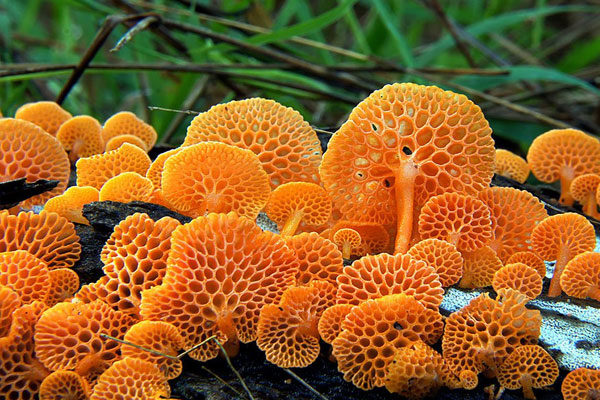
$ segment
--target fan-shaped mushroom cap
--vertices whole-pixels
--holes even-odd
[[[541,315],[539,311],[525,308],[525,304],[528,300],[525,296],[511,289],[501,289],[495,301],[485,293],[472,300],[469,304],[460,310],[451,314],[447,319],[442,342],[443,356],[453,371],[458,374],[461,381],[470,387],[474,387],[478,384],[476,374],[486,371],[494,374],[507,356],[519,346],[531,344],[536,344],[540,334],[541,321]],[[475,375],[462,373],[466,371],[472,371]]]
[[[64,192],[67,186],[70,172],[70,165],[68,157],[59,141],[39,127],[25,120],[5,118],[0,120],[0,146],[2,150],[0,160],[0,181],[6,181],[25,177],[29,183],[40,179],[59,180],[58,187],[30,198],[21,203],[24,208],[43,204],[49,199]]]
[[[525,159],[507,150],[501,149],[496,149],[495,154],[495,173],[514,180],[520,183],[524,183],[527,179],[530,172],[530,168]]]
[[[145,144],[145,150],[147,151],[153,147],[157,138],[157,134],[153,127],[140,119],[136,115],[131,112],[123,111],[115,114],[105,121],[102,131],[102,135],[104,143],[108,143],[110,139],[117,136],[126,134],[136,136],[143,140]]]
[[[575,129],[555,129],[547,132],[535,138],[528,150],[527,160],[532,172],[536,178],[543,182],[551,183],[560,180],[561,184],[561,194],[560,203],[567,205],[573,205],[573,200],[569,188],[572,181],[577,176],[588,173],[600,174],[600,142],[595,138]]]
[[[144,176],[150,165],[151,161],[147,154],[140,148],[129,143],[125,143],[116,150],[93,156],[79,159],[76,165],[77,171],[77,186],[91,186],[99,190],[109,179],[118,175],[124,172],[136,172]]]
[[[109,306],[101,301],[96,301],[88,304],[64,302],[57,304],[43,313],[36,326],[35,339],[35,350],[37,358],[48,368],[52,370],[66,369],[73,370],[85,378],[91,383],[115,361],[119,358],[119,352],[121,345],[117,342],[101,337],[100,334],[105,334],[122,340],[125,333],[136,321],[120,312],[114,310]]]
[[[390,235],[384,226],[375,223],[340,220],[342,221],[337,221],[330,231],[330,236],[334,235],[337,230],[346,228],[350,228],[358,232],[360,235],[362,243],[360,247],[351,251],[351,256],[361,257],[370,254],[378,254],[382,252],[394,252],[390,247]]]
[[[48,212],[54,212],[62,216],[71,222],[80,224],[89,225],[89,221],[84,217],[82,213],[84,205],[99,200],[99,191],[95,188],[88,186],[78,187],[80,186],[72,186],[66,190],[63,194],[49,199],[44,206],[44,210]]]
[[[272,304],[266,305],[261,309],[257,330],[257,346],[264,351],[268,361],[282,368],[306,367],[315,361],[320,352],[318,322],[324,310],[335,303],[335,286],[329,282],[313,280],[306,286],[288,288],[283,294],[279,305]]]
[[[282,236],[290,236],[295,233],[300,222],[303,221],[310,225],[322,225],[328,221],[331,215],[332,209],[332,204],[330,199],[324,189],[317,184],[304,182],[289,182],[279,186],[272,192],[267,204],[265,211],[270,219],[277,223]]]
[[[168,323],[160,321],[141,321],[132,326],[125,335],[124,340],[128,342],[172,356],[177,356],[179,351],[184,348],[184,340],[177,328]],[[126,345],[121,345],[121,353],[123,357],[139,358],[148,361],[157,366],[159,370],[163,373],[166,379],[173,379],[180,375],[182,370],[182,364],[180,360],[175,360],[167,358],[163,356],[140,350],[132,346]]]
[[[583,216],[575,213],[565,213],[548,217],[535,227],[531,236],[531,244],[535,252],[545,260],[550,261],[556,260],[553,276],[550,285],[548,296],[552,297],[560,295],[561,291],[560,282],[560,276],[568,261],[579,254],[587,251],[591,251],[595,248],[596,238],[593,225]]]
[[[170,388],[163,375],[153,363],[142,359],[127,357],[117,361],[100,376],[97,383],[94,387],[90,400],[128,400],[132,399],[141,400],[153,400],[170,397]]]
[[[49,293],[51,283],[49,277],[49,272],[46,263],[24,250],[19,250],[0,253],[0,284],[13,290],[18,294],[22,304],[28,304],[37,301],[45,302]]]
[[[294,251],[299,262],[298,271],[296,278],[296,285],[305,285],[314,280],[324,280],[336,285],[337,276],[342,273],[343,267],[343,260],[342,255],[335,244],[329,240],[322,237],[314,232],[309,233],[303,233],[285,238],[285,244]]]
[[[146,144],[142,139],[137,136],[129,134],[120,134],[122,135],[115,136],[110,139],[106,143],[105,147],[105,151],[110,151],[114,150],[118,148],[125,143],[128,143],[136,146],[147,152],[149,149]]]
[[[69,157],[73,163],[81,157],[89,157],[93,155],[99,154],[104,151],[104,143],[102,137],[102,128],[99,122],[94,117],[83,115],[74,117],[63,123],[56,133],[56,137],[67,152],[69,152]]]
[[[148,169],[146,173],[146,178],[151,180],[155,189],[160,189],[162,184],[162,175],[165,163],[167,159],[173,155],[177,154],[182,148],[180,147],[165,152],[158,155],[156,159],[152,163]]]
[[[15,310],[22,305],[19,295],[15,291],[8,287],[0,284],[0,338],[8,335],[11,325],[12,315]]]
[[[412,296],[427,308],[437,311],[442,300],[444,292],[438,276],[433,267],[415,259],[408,255],[398,254],[394,256],[383,253],[372,256],[366,256],[356,261],[350,266],[344,267],[343,273],[337,277],[338,288],[337,295],[337,303],[347,303],[357,305],[366,300],[380,297],[386,295],[403,293]]]
[[[536,271],[543,279],[546,275],[546,266],[542,258],[541,258],[536,254],[531,251],[521,251],[513,254],[507,259],[506,264],[519,263],[523,263],[536,270]]]
[[[162,284],[142,293],[141,314],[144,319],[166,321],[179,328],[186,342],[186,348],[193,346],[214,335],[231,352],[236,352],[239,341],[246,343],[256,339],[256,327],[261,307],[268,304],[277,304],[285,290],[295,282],[298,262],[294,252],[288,248],[280,237],[270,232],[264,232],[250,219],[238,216],[234,213],[224,214],[211,213],[179,227],[172,234],[168,268]],[[216,357],[220,350],[216,343],[210,341],[190,353],[191,357],[203,361]]]
[[[65,218],[53,212],[42,211],[38,214],[31,212],[21,212],[17,215],[10,215],[8,211],[0,211],[0,252],[19,250],[25,250],[46,263],[49,269],[65,267],[72,267],[79,258],[81,250],[81,246],[73,225]]]
[[[512,353],[508,355],[498,370],[498,380],[501,386],[508,389],[516,389],[523,388],[524,399],[536,400],[531,388],[541,388],[552,385],[558,377],[559,373],[558,365],[550,355],[541,347],[537,345],[525,345],[516,348]]]
[[[522,263],[512,263],[500,268],[494,275],[492,286],[497,293],[500,289],[507,288],[513,289],[521,293],[530,299],[535,299],[541,294],[543,282],[541,276],[532,268]]]
[[[356,306],[349,304],[338,304],[331,306],[324,310],[318,322],[318,332],[322,339],[327,343],[331,344],[336,337],[338,336],[342,329],[342,322],[349,313],[351,309]]]
[[[590,252],[586,252],[576,256],[568,262],[561,276],[560,281],[561,286],[567,295],[579,298],[591,298],[600,301],[600,253]]]
[[[422,209],[419,218],[419,232],[422,239],[435,238],[448,241],[453,244],[461,251],[474,251],[486,245],[492,239],[492,227],[490,210],[482,201],[474,197],[462,195],[455,193],[447,193],[430,198]]]
[[[593,399],[600,391],[600,370],[595,370],[587,368],[577,368],[567,374],[563,381],[561,388],[561,392],[565,400],[572,400]]]
[[[415,211],[432,196],[447,192],[455,192],[473,195],[489,185],[493,174],[494,146],[490,128],[479,107],[462,95],[431,86],[423,86],[410,83],[400,83],[386,86],[376,91],[356,106],[348,120],[332,137],[320,167],[321,180],[336,206],[347,219],[388,224],[397,223],[396,252],[405,252],[409,246]]]
[[[358,249],[362,244],[362,239],[359,233],[353,229],[349,228],[343,228],[335,231],[332,238],[334,243],[340,247],[342,252],[343,258],[348,259],[350,258],[353,249]]]
[[[573,180],[569,188],[573,199],[581,204],[583,208],[583,212],[586,214],[598,218],[596,195],[598,187],[600,187],[600,175],[596,174],[585,174],[577,177]]]
[[[13,314],[13,319],[8,336],[0,337],[0,398],[4,399],[33,400],[38,392],[40,384],[50,372],[37,359],[34,350],[34,328],[41,314],[47,308],[43,302],[35,302],[19,307]]]
[[[143,176],[135,172],[124,172],[110,179],[101,187],[99,194],[99,201],[113,201],[127,203],[133,201],[149,201],[153,191],[153,186],[151,181]]]
[[[41,400],[88,400],[91,391],[89,385],[86,380],[76,373],[72,371],[62,370],[54,371],[44,379],[40,385],[39,398]]]
[[[508,187],[491,187],[479,192],[479,199],[489,207],[491,215],[493,234],[492,240],[488,245],[497,253],[499,258],[504,262],[514,253],[519,251],[530,250],[530,238],[533,228],[548,215],[542,202],[528,192]]]
[[[489,246],[485,246],[473,252],[464,252],[462,253],[464,261],[463,268],[463,275],[458,285],[463,288],[480,288],[492,285],[494,276],[497,271],[502,268],[503,264],[495,252],[489,247]]]
[[[74,296],[80,285],[79,275],[71,269],[67,268],[60,268],[58,269],[50,270],[49,273],[50,287],[46,301],[46,304],[51,307]]]
[[[51,101],[40,101],[38,102],[27,103],[18,108],[15,115],[15,118],[31,122],[40,127],[53,136],[55,136],[60,126],[73,116],[56,103]]]
[[[217,141],[250,150],[256,154],[269,177],[271,189],[288,182],[297,181],[319,183],[318,167],[321,161],[321,151],[320,142],[315,132],[297,111],[273,101],[260,98],[253,98],[216,105],[195,117],[188,128],[183,146],[187,146],[207,141]]]
[[[388,366],[393,360],[396,349],[406,346],[419,340],[429,343],[435,342],[442,330],[443,324],[439,312],[426,308],[411,296],[403,294],[394,294],[363,302],[351,310],[342,323],[342,331],[332,343],[334,356],[338,362],[338,370],[344,374],[344,379],[365,390],[383,386],[385,374]]]
[[[217,142],[206,142],[184,148],[166,160],[162,176],[162,193],[165,199],[178,211],[194,217],[201,216],[208,212],[226,212],[233,211],[254,220],[269,198],[270,188],[267,176],[255,154],[248,150]]]
[[[453,244],[439,239],[432,238],[423,240],[412,246],[409,250],[407,254],[413,258],[424,262],[428,265],[434,268],[439,277],[441,284],[445,287],[450,286],[458,282],[463,274],[463,265],[464,261],[462,255]]]

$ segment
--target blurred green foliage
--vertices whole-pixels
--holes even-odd
[[[108,14],[124,14],[123,3],[142,12],[153,12],[163,17],[208,29],[253,45],[275,49],[315,65],[329,67],[378,65],[365,56],[373,56],[405,67],[454,69],[472,67],[428,1],[408,0],[265,0],[153,0],[28,0],[24,1],[0,0],[0,110],[9,117],[24,102],[56,98],[72,70],[47,71],[30,74],[2,75],[3,64],[27,63],[42,64],[77,64]],[[486,92],[596,134],[599,130],[600,20],[600,3],[542,0],[439,1],[446,15],[455,23],[477,68],[508,71],[505,75],[399,73],[386,71],[353,71],[351,77],[380,87],[389,82],[409,81],[446,86],[453,83]],[[202,112],[214,104],[237,98],[259,96],[271,98],[296,109],[314,126],[335,128],[344,121],[353,104],[324,97],[310,89],[359,101],[369,92],[334,83],[293,68],[281,69],[270,60],[234,46],[187,33],[171,31],[171,35],[189,50],[189,58],[177,51],[149,28],[137,34],[117,52],[109,51],[129,29],[121,24],[111,35],[92,63],[104,64],[139,63],[208,64],[262,64],[261,69],[228,69],[235,77],[212,75],[198,99],[189,107]],[[149,111],[147,105],[180,109],[203,74],[190,72],[88,69],[63,104],[73,114],[89,114],[103,121],[119,110],[130,110],[149,119],[159,133],[165,132],[177,114],[158,110]],[[514,150],[524,151],[533,137],[553,127],[513,110],[471,96],[484,110],[498,139]],[[268,33],[252,33],[205,18],[199,12],[206,13],[268,29]],[[305,45],[294,36],[352,51],[351,57],[320,45]],[[187,116],[178,124],[173,144],[181,141],[191,116]]]

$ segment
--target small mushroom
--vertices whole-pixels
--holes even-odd
[[[74,270],[67,268],[57,268],[49,271],[50,289],[45,303],[50,307],[63,301],[65,301],[73,297],[76,292],[80,287],[80,282],[78,274]]]
[[[597,219],[599,218],[599,214],[597,210],[597,205],[596,194],[600,185],[600,175],[596,174],[584,174],[574,178],[570,186],[570,191],[573,198],[582,205],[584,214],[591,216]]]
[[[157,134],[153,127],[140,119],[133,113],[127,111],[123,111],[115,114],[105,121],[102,131],[102,135],[105,145],[114,137],[126,134],[139,137],[144,143],[146,152],[154,146],[157,138]]]
[[[44,379],[40,385],[39,396],[39,400],[88,400],[91,390],[86,380],[76,373],[72,371],[62,370],[58,370],[53,372]]]
[[[341,249],[342,255],[344,259],[350,259],[351,254],[353,249],[358,249],[362,244],[362,239],[359,233],[353,229],[349,228],[343,228],[335,231],[332,238],[334,243]]]
[[[464,261],[463,268],[463,274],[458,287],[465,288],[480,288],[492,285],[494,274],[503,266],[502,262],[495,252],[489,246],[485,246],[473,252],[464,252],[462,253]]]
[[[507,150],[501,149],[495,149],[495,173],[502,176],[512,179],[520,183],[524,183],[527,179],[530,173],[530,168],[525,159]]]
[[[554,129],[536,137],[529,148],[527,156],[527,160],[533,174],[539,181],[550,183],[560,180],[561,188],[560,203],[569,206],[573,205],[574,201],[569,189],[573,179],[580,175],[589,173],[600,174],[600,141],[593,137],[579,130],[571,129]]]
[[[71,186],[64,193],[48,200],[44,206],[44,210],[48,212],[55,212],[71,222],[85,225],[89,225],[89,221],[83,216],[83,206],[92,202],[99,201],[99,192],[96,188],[89,186]]]
[[[565,400],[570,400],[597,399],[600,392],[600,370],[596,370],[588,368],[577,368],[567,374],[563,381],[561,388],[561,392]]]
[[[337,276],[342,273],[343,267],[343,260],[342,255],[337,246],[329,240],[322,237],[315,232],[305,233],[284,238],[286,245],[292,249],[295,253],[299,263],[296,278],[296,285],[305,285],[314,280],[323,280],[336,285]]]
[[[433,267],[438,275],[441,283],[443,287],[448,287],[458,282],[461,278],[463,274],[463,267],[464,261],[462,255],[453,244],[439,239],[432,238],[423,240],[412,246],[409,250],[407,254],[413,258],[424,262],[428,265]]]
[[[50,289],[51,283],[47,264],[25,250],[18,250],[0,253],[0,285],[10,288],[17,293],[22,304],[29,304],[35,301],[46,302]]]
[[[393,252],[393,250],[390,246],[390,235],[383,225],[375,223],[363,222],[344,220],[338,220],[330,231],[330,236],[335,234],[336,231],[340,229],[349,228],[354,230],[360,234],[362,244],[360,247],[351,251],[351,256],[360,257],[371,254],[378,254],[384,252]]]
[[[576,256],[568,262],[560,278],[560,285],[567,295],[578,298],[590,298],[600,302],[600,253],[590,252],[586,252]]]
[[[18,108],[15,114],[15,118],[31,122],[40,127],[52,136],[56,136],[58,130],[61,125],[73,116],[56,103],[51,101],[40,101],[38,102],[27,103]]]
[[[515,390],[516,389],[522,388],[524,398],[530,400],[536,400],[532,388],[543,388],[552,385],[558,377],[559,371],[556,361],[541,347],[537,345],[525,345],[516,348],[512,353],[508,355],[498,370],[498,380],[502,388]]]
[[[282,236],[290,236],[294,235],[301,221],[303,221],[311,225],[320,225],[325,223],[329,220],[332,210],[332,206],[331,201],[324,189],[317,184],[304,182],[289,182],[279,186],[272,192],[267,204],[265,211],[270,219],[277,223]]]
[[[0,338],[7,336],[9,332],[11,326],[11,322],[13,317],[13,312],[22,305],[20,298],[16,291],[4,285],[0,285]]]
[[[546,275],[546,266],[543,259],[541,258],[535,253],[531,251],[521,251],[517,252],[510,256],[506,262],[506,264],[519,263],[523,263],[536,270],[536,271],[543,279]]]
[[[494,275],[492,285],[494,290],[497,292],[501,289],[508,288],[513,289],[521,293],[530,299],[535,299],[541,294],[543,282],[541,276],[532,268],[522,263],[512,263],[500,268]]]
[[[114,150],[118,148],[125,143],[128,143],[134,145],[147,152],[148,150],[146,143],[142,139],[137,136],[129,134],[120,134],[122,135],[115,136],[108,140],[105,145],[105,151],[110,151]]]
[[[75,163],[80,157],[89,157],[104,152],[104,143],[102,139],[102,128],[99,122],[94,117],[84,115],[74,117],[63,123],[58,130],[56,137],[67,152],[72,163]]]
[[[320,336],[324,342],[331,344],[336,337],[338,336],[342,329],[342,322],[354,306],[350,304],[336,304],[324,310],[318,323],[318,331]]]
[[[152,163],[148,169],[146,173],[146,177],[152,181],[155,190],[160,189],[162,184],[162,174],[164,169],[164,165],[167,159],[173,155],[177,154],[183,148],[181,147],[179,148],[173,149],[160,154],[157,157]]]
[[[135,172],[123,172],[118,175],[111,178],[105,182],[99,192],[99,201],[111,201],[127,203],[133,201],[141,201],[146,202],[150,200],[154,188],[151,181],[143,176]]]
[[[573,213],[565,213],[548,217],[535,227],[531,236],[531,243],[535,252],[546,261],[556,261],[553,274],[548,292],[548,297],[555,297],[561,294],[560,277],[567,263],[577,255],[587,251],[591,251],[595,248],[596,242],[596,237],[594,227],[584,216]]]

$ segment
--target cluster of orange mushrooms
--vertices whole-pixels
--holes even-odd
[[[556,261],[548,296],[566,295],[600,300],[600,254],[593,252],[596,242],[594,228],[584,216],[572,212],[549,217],[543,204],[528,191],[490,186],[494,171],[524,182],[530,170],[541,182],[561,181],[563,203],[581,202],[589,215],[597,215],[595,200],[599,178],[585,178],[600,173],[600,141],[578,130],[553,130],[538,137],[530,148],[527,162],[504,150],[495,150],[490,128],[479,107],[462,95],[434,87],[404,83],[385,86],[359,103],[322,153],[316,133],[298,112],[270,100],[255,98],[218,105],[192,119],[183,145],[151,160],[146,153],[156,144],[156,130],[127,111],[116,114],[102,124],[90,116],[73,116],[53,102],[24,104],[13,118],[0,118],[0,179],[57,179],[59,186],[0,214],[0,398],[13,399],[156,399],[170,396],[169,380],[181,374],[181,351],[202,362],[216,357],[222,350],[234,357],[241,343],[255,342],[270,362],[285,368],[309,366],[321,354],[321,339],[346,380],[365,390],[380,386],[413,400],[429,396],[441,387],[474,389],[481,373],[498,379],[501,390],[522,388],[526,398],[535,399],[532,389],[552,385],[559,375],[558,365],[538,343],[542,321],[540,312],[526,307],[527,302],[541,294],[547,261]],[[119,223],[101,251],[104,275],[98,281],[82,286],[72,268],[82,251],[73,224],[87,224],[82,205],[101,200],[154,202],[194,219],[185,225],[168,216],[156,221],[138,212]],[[592,398],[600,391],[600,371],[582,368],[570,372],[561,385],[566,400]],[[484,293],[444,319],[439,311],[445,289],[453,284],[465,288],[493,287],[496,297]],[[255,221],[261,210],[278,225],[280,234],[262,230]],[[77,185],[66,189],[72,164],[76,167]],[[45,206],[40,213],[25,211],[35,205]],[[441,353],[433,349],[441,341]]]

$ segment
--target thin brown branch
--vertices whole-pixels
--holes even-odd
[[[328,398],[319,392],[314,388],[311,386],[304,380],[288,368],[284,368],[282,369],[299,382],[305,387],[318,397],[323,400],[328,400]]]
[[[108,51],[112,52],[116,52],[120,50],[125,44],[132,40],[135,35],[144,30],[154,23],[158,21],[158,18],[155,16],[149,16],[139,21],[122,36],[113,48]]]

